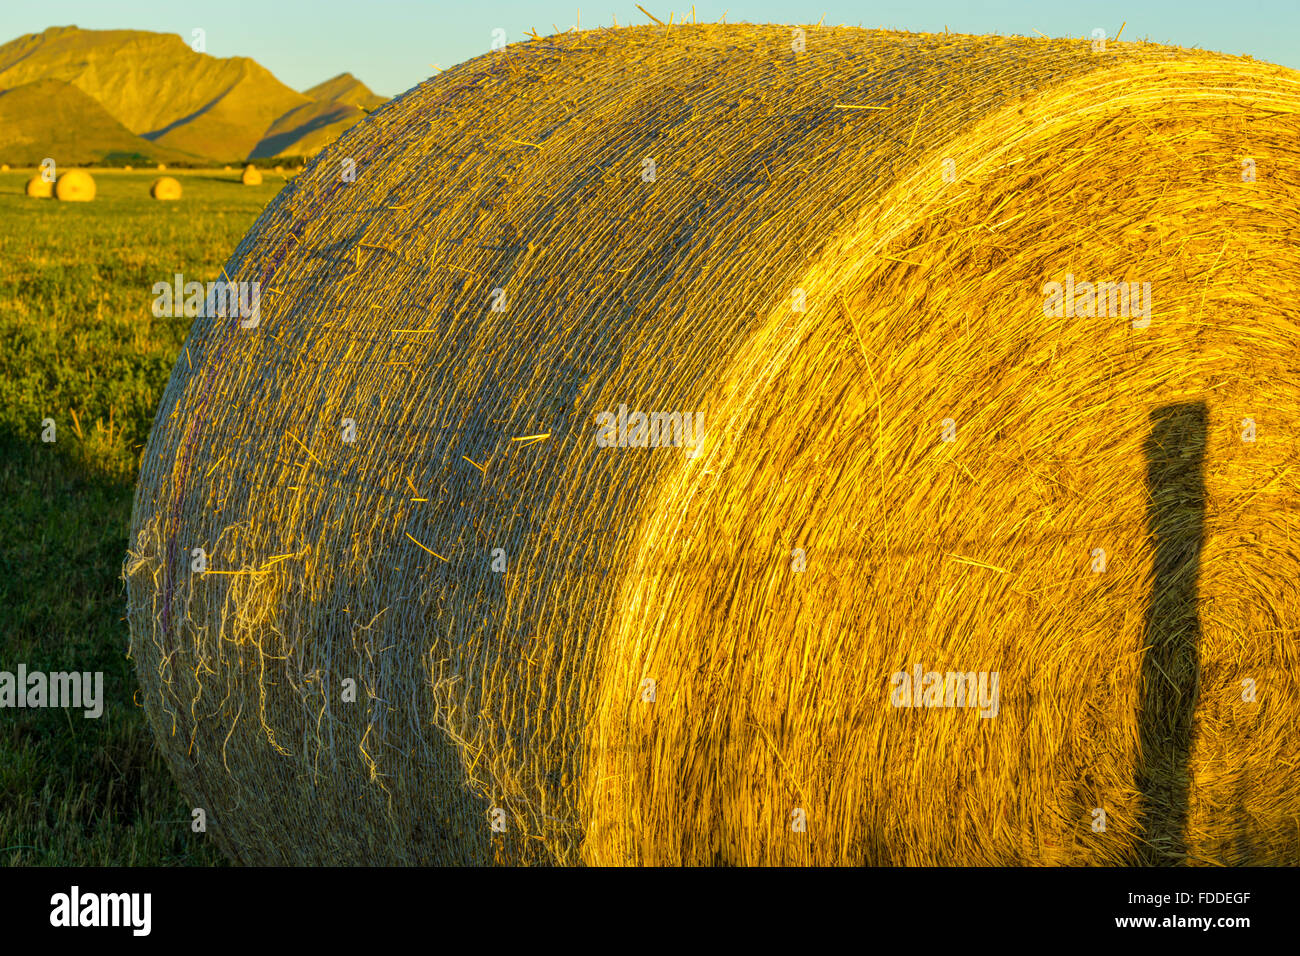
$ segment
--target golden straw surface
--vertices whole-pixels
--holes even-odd
[[[508,47],[447,70],[356,125],[283,188],[228,262],[229,280],[261,283],[260,319],[198,318],[163,398],[142,464],[126,571],[133,652],[152,726],[179,782],[231,858],[244,863],[940,863],[1294,862],[1300,847],[1296,486],[1300,75],[1267,63],[1146,44],[920,34],[810,27],[798,53],[789,27],[685,25],[569,33]],[[1000,673],[999,713],[891,706],[891,675],[912,670]],[[1044,316],[1044,284],[1066,278],[1151,283],[1149,328],[1117,316]],[[621,407],[698,414],[702,449],[599,447],[596,415]],[[1204,500],[1165,479],[1182,460],[1203,461]],[[1199,548],[1160,551],[1194,529]],[[1187,761],[1155,759],[1165,737]]]

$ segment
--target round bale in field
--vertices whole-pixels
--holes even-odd
[[[93,200],[96,194],[96,187],[94,179],[88,171],[80,169],[73,169],[58,175],[54,190],[55,197],[62,201],[87,202]]]
[[[126,568],[131,649],[149,722],[183,793],[233,860],[250,864],[1288,864],[1300,853],[1300,773],[1300,617],[1300,365],[1298,358],[1300,73],[1250,59],[1149,44],[967,35],[809,27],[800,53],[787,26],[679,25],[563,34],[489,53],[439,74],[354,127],[270,203],[226,264],[227,301],[194,321],[143,452]]]
[[[30,178],[27,182],[25,188],[25,192],[28,197],[37,198],[51,198],[53,195],[53,184],[39,174]]]
[[[151,198],[158,200],[179,200],[181,196],[181,184],[175,178],[167,176],[156,179],[151,186],[150,193]]]
[[[262,184],[263,178],[261,172],[254,166],[248,163],[245,167],[241,175],[241,183],[245,185],[258,185]]]

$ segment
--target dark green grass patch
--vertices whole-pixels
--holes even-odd
[[[22,195],[30,171],[0,174],[0,471],[0,670],[103,672],[103,715],[87,720],[79,709],[0,709],[0,865],[210,865],[223,859],[205,835],[191,833],[190,814],[157,752],[137,697],[133,663],[125,657],[128,644],[121,568],[126,549],[135,474],[156,406],[189,325],[187,319],[153,317],[151,285],[178,272],[201,281],[213,279],[261,209],[283,183],[274,177],[261,187],[242,187],[235,171],[168,172],[183,183],[180,202],[151,201],[148,187],[159,172],[94,171],[99,195],[92,203],[67,204]],[[45,418],[55,421],[55,442],[41,441]]]

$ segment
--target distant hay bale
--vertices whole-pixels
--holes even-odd
[[[165,163],[159,162],[156,167],[156,171],[165,171],[167,168]]]
[[[281,173],[284,171],[280,165],[273,166],[273,171],[276,173]]]
[[[182,191],[180,183],[174,177],[160,177],[153,182],[150,191],[151,198],[158,200],[180,200]]]
[[[53,195],[53,183],[46,180],[39,174],[30,178],[27,182],[25,188],[26,196],[34,198],[51,198]]]
[[[241,175],[241,182],[245,185],[258,185],[262,184],[263,178],[261,172],[254,166],[250,164],[246,165]]]
[[[228,165],[224,166],[224,171],[231,171],[232,167]]]
[[[9,172],[10,168],[9,164],[5,163],[0,165],[0,172]]]
[[[85,202],[92,201],[96,194],[96,184],[90,173],[82,169],[73,169],[58,175],[54,190],[55,197],[61,201]]]
[[[1295,374],[1300,76],[1270,63],[1151,44],[902,33],[808,26],[802,54],[785,26],[679,26],[564,34],[485,55],[439,74],[350,130],[265,209],[222,273],[262,291],[260,311],[195,319],[143,454],[125,571],[131,639],[144,708],[182,792],[231,859],[248,864],[429,863],[761,864],[1294,863],[1300,850],[1300,696],[1295,635],[1300,631],[1300,378]]]
[[[133,170],[133,166],[129,164],[128,164],[123,167],[124,171],[131,171]]]

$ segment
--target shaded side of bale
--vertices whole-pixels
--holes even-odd
[[[1153,412],[1206,399],[1206,487],[1237,506],[1207,524],[1199,595],[1203,660],[1223,681],[1198,707],[1183,847],[1158,846],[1172,858],[1275,860],[1296,849],[1297,783],[1256,769],[1293,761],[1294,556],[1287,542],[1294,484],[1275,446],[1251,458],[1223,436],[1245,395],[1275,410],[1283,434],[1294,422],[1291,301],[1268,291],[1294,283],[1296,75],[1248,61],[1136,44],[1093,55],[1084,43],[808,29],[808,53],[794,54],[787,27],[680,27],[577,34],[514,47],[455,68],[379,110],[331,148],[357,161],[357,182],[341,182],[327,156],[278,194],[225,269],[268,290],[258,326],[200,318],[161,403],[141,468],[127,571],[132,644],[150,720],[178,780],[232,857],[243,862],[1115,862],[1155,842],[1142,810],[1180,770],[1152,763],[1143,786],[1143,612],[1160,563],[1143,493]],[[1119,278],[1140,267],[1162,288],[1150,336],[1139,340],[1127,321],[1046,321],[1041,285],[1069,268]],[[910,665],[1004,673],[1000,717],[890,707],[890,675]],[[702,451],[597,447],[595,415],[621,407],[700,414]],[[1224,691],[1245,664],[1274,673],[1270,709],[1231,711]],[[1263,189],[1224,191],[1247,148],[1272,175]],[[1086,575],[1092,537],[1104,533],[1117,563],[1110,577]],[[1252,256],[1211,261],[1233,233]],[[1118,820],[1094,838],[1088,825],[1096,805]],[[966,445],[938,441],[943,419],[953,418]],[[1215,814],[1229,792],[1241,813]]]

